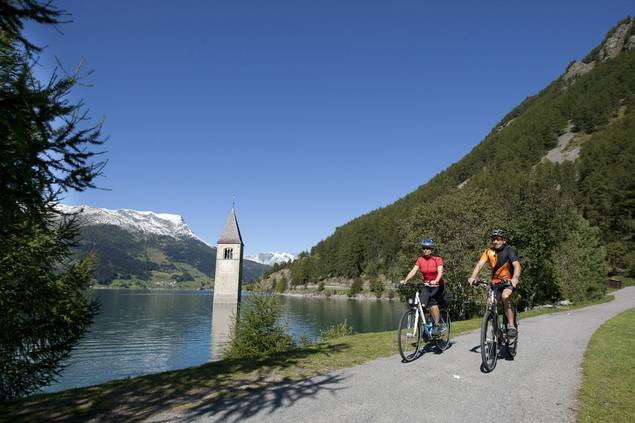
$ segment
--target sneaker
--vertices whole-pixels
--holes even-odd
[[[507,331],[507,334],[508,338],[516,338],[517,334],[517,329],[513,328],[509,328]]]
[[[440,327],[441,326],[435,325],[432,331],[432,335],[435,336],[440,336],[442,332],[442,331]]]

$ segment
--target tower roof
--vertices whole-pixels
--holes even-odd
[[[220,244],[239,244],[243,245],[242,239],[236,217],[234,208],[232,208],[227,218],[227,220],[223,230],[217,243]]]

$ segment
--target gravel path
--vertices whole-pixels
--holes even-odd
[[[574,422],[577,408],[576,393],[581,380],[580,364],[590,337],[601,324],[620,312],[635,307],[635,286],[616,291],[614,301],[569,312],[545,315],[520,321],[519,350],[515,360],[499,359],[496,369],[488,375],[480,371],[479,331],[454,338],[452,347],[442,354],[427,353],[411,363],[403,364],[399,356],[394,356],[296,383],[250,394],[238,399],[218,400],[190,414],[180,415],[172,411],[153,416],[152,421],[186,421],[321,422],[382,422],[405,421],[430,422],[504,421],[515,422]]]

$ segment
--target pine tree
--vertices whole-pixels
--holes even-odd
[[[100,144],[100,125],[86,125],[87,116],[81,103],[73,104],[67,98],[77,79],[77,75],[63,76],[53,75],[47,83],[40,83],[32,73],[38,49],[21,35],[23,21],[30,20],[46,24],[56,24],[64,13],[48,5],[28,0],[18,1],[1,0],[0,5],[0,240],[0,349],[0,401],[23,396],[52,381],[60,371],[62,363],[87,329],[96,311],[96,306],[84,293],[91,280],[91,257],[77,263],[70,260],[69,252],[78,233],[73,216],[62,216],[56,206],[68,190],[80,191],[93,187],[93,180],[101,171],[104,163],[94,162],[95,154],[90,148]]]

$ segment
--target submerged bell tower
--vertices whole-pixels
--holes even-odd
[[[214,304],[219,303],[239,303],[242,279],[243,253],[243,243],[234,208],[232,207],[223,230],[217,243],[216,266],[215,270],[214,291]]]
[[[238,313],[238,305],[240,301],[241,284],[242,280],[243,248],[244,246],[237,221],[234,207],[232,207],[223,230],[217,243],[215,276],[212,312],[212,332],[211,352],[212,360],[217,360],[221,358],[224,350],[231,336],[231,330]]]

